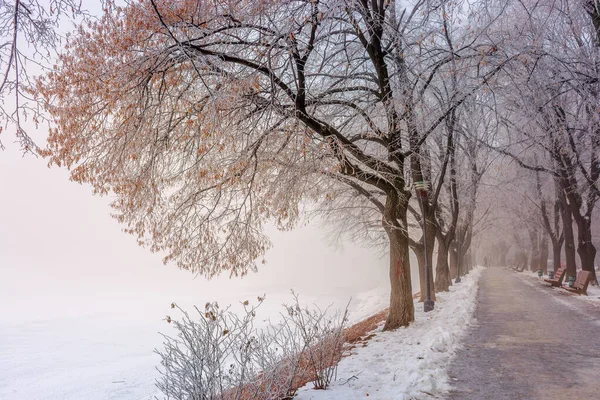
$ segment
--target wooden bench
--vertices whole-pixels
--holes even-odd
[[[555,272],[554,279],[544,279],[545,282],[550,283],[552,287],[561,287],[564,278],[566,273],[566,267],[561,267]]]
[[[591,274],[589,271],[585,271],[581,270],[577,275],[573,287],[565,286],[560,286],[564,289],[570,292],[580,294],[578,295],[585,294],[587,297],[587,290],[589,283],[591,279]]]

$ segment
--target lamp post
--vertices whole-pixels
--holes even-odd
[[[422,213],[423,229],[423,239],[425,258],[425,269],[426,291],[426,298],[424,304],[424,312],[428,312],[434,310],[434,302],[431,298],[431,289],[429,271],[429,266],[427,254],[427,227],[426,212],[424,202],[427,198],[428,182],[426,181],[419,181],[414,184],[416,190],[419,195],[419,200]]]

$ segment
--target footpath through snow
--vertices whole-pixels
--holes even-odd
[[[382,332],[380,326],[366,347],[359,347],[352,350],[352,354],[341,361],[338,368],[337,379],[328,390],[313,390],[311,382],[302,388],[296,398],[298,400],[347,400],[368,398],[386,400],[399,399],[422,399],[440,397],[450,389],[446,368],[472,321],[472,317],[475,306],[478,283],[483,268],[477,267],[458,284],[451,286],[450,292],[437,294],[436,308],[432,312],[425,314],[421,303],[415,303],[415,322],[407,328],[402,328],[392,332]]]
[[[600,309],[591,301],[557,288],[551,289],[529,273],[518,273],[499,267],[491,267],[483,270],[474,318],[479,322],[469,332],[449,367],[452,388],[446,400],[494,400],[517,399],[539,400],[598,399],[600,388],[600,343],[596,340],[600,318]]]

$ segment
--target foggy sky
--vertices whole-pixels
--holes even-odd
[[[225,294],[235,297],[235,292],[280,292],[292,289],[313,296],[348,296],[381,285],[388,285],[387,270],[388,260],[376,251],[362,248],[352,243],[344,244],[341,249],[328,246],[319,224],[314,223],[291,232],[274,232],[272,239],[274,247],[267,254],[267,265],[261,266],[260,271],[243,279],[223,277],[210,281],[179,270],[173,265],[163,265],[160,256],[138,246],[134,237],[122,232],[121,227],[110,215],[109,199],[91,195],[91,188],[69,181],[66,169],[47,168],[45,160],[29,155],[23,156],[6,131],[2,138],[8,149],[0,153],[0,305],[0,315],[7,319],[22,320],[40,319],[103,312],[133,304],[149,307],[183,298],[202,304]],[[35,136],[43,138],[45,134],[41,129]]]

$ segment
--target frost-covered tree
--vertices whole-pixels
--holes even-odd
[[[34,85],[32,72],[49,67],[61,38],[57,32],[59,21],[83,15],[80,0],[51,0],[47,1],[31,0],[1,0],[0,5],[0,134],[4,130],[14,131],[23,151],[34,151],[36,145],[23,126],[25,119],[30,118],[36,123],[40,117],[39,105],[33,98],[32,89]],[[0,139],[0,149],[5,148]]]
[[[450,50],[444,34],[443,1],[420,1],[414,2],[339,0],[184,1],[140,0],[123,7],[109,7],[99,22],[82,27],[70,40],[54,71],[38,86],[57,125],[49,136],[49,147],[44,153],[56,164],[70,167],[74,181],[91,183],[98,193],[114,193],[117,218],[154,251],[166,251],[165,261],[174,261],[179,267],[211,276],[226,271],[235,276],[254,269],[270,244],[261,227],[272,220],[282,229],[292,228],[301,215],[303,200],[333,202],[340,193],[354,192],[356,204],[368,204],[376,214],[389,245],[391,297],[386,329],[404,326],[414,319],[408,250],[407,213],[411,192],[411,181],[424,179],[420,158],[430,135],[442,126],[457,107],[495,76],[504,64],[492,62],[498,49],[477,32],[466,29]],[[465,83],[441,108],[429,100],[436,81],[450,74],[461,74]]]
[[[527,2],[515,2],[505,17],[511,21],[517,18],[528,21],[514,38],[512,47],[521,49],[523,55],[510,72],[510,79],[501,91],[505,108],[510,110],[504,143],[496,149],[518,162],[521,167],[536,172],[549,174],[558,185],[555,202],[561,216],[567,266],[569,275],[575,275],[575,248],[579,254],[582,268],[594,273],[595,248],[592,241],[592,217],[599,193],[600,163],[598,158],[600,147],[600,117],[598,113],[599,95],[598,78],[599,42],[598,7],[594,1],[560,1],[549,3]],[[554,223],[554,235],[549,231],[550,225],[542,215],[543,224],[557,247],[559,242],[556,230],[558,225]],[[572,232],[573,221],[577,227],[577,232]]]

